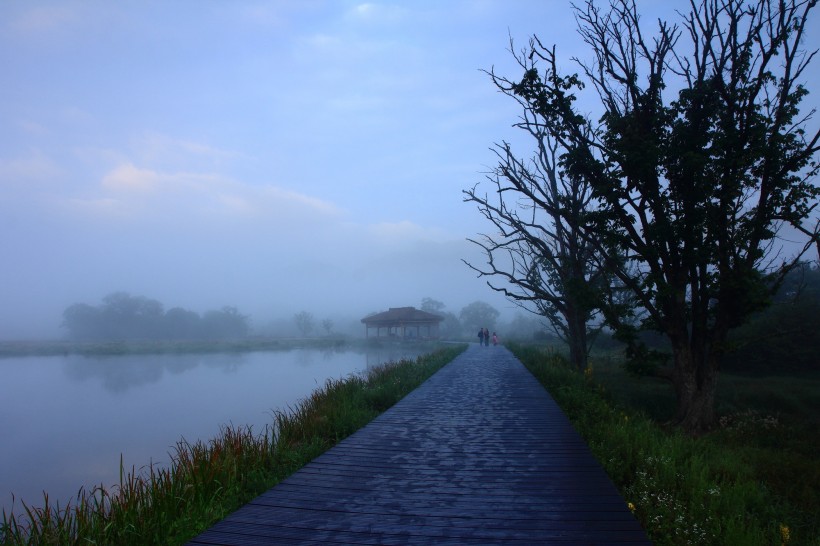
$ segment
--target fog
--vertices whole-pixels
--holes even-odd
[[[460,258],[482,259],[469,244],[461,241],[422,241],[388,246],[361,235],[362,240],[348,243],[343,236],[323,246],[304,236],[301,249],[294,248],[295,240],[280,242],[262,236],[216,242],[218,236],[206,241],[191,237],[170,245],[161,231],[154,238],[133,236],[126,245],[122,235],[99,235],[88,240],[92,248],[63,248],[58,256],[37,257],[37,266],[28,274],[22,274],[10,284],[33,290],[8,291],[3,298],[2,339],[61,338],[68,333],[60,326],[64,309],[76,302],[97,306],[105,295],[120,291],[161,301],[166,310],[177,306],[200,313],[230,305],[249,317],[253,333],[287,334],[294,313],[308,310],[318,321],[331,317],[337,330],[351,330],[350,324],[373,312],[401,306],[421,306],[422,298],[431,297],[446,304],[445,310],[457,314],[464,305],[476,300],[486,301],[504,313],[514,308],[468,271]],[[357,333],[365,334],[360,323]]]
[[[419,306],[425,296],[443,302],[452,314],[476,299],[491,304],[508,320],[516,309],[461,262],[484,263],[476,247],[465,240],[492,227],[463,199],[461,191],[483,181],[496,159],[489,147],[505,139],[526,153],[531,149],[513,125],[519,114],[512,101],[495,91],[483,69],[518,75],[508,49],[510,36],[522,47],[532,32],[557,45],[568,67],[572,56],[586,56],[568,3],[488,1],[388,3],[325,2],[133,3],[53,1],[0,3],[0,69],[4,75],[0,115],[0,339],[60,338],[63,309],[77,302],[97,305],[106,294],[123,291],[198,312],[232,305],[249,317],[253,328],[275,330],[299,311],[353,322],[372,312],[400,306]],[[649,20],[688,6],[688,1],[639,2]]]

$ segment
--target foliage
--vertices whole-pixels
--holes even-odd
[[[332,319],[328,318],[327,318],[322,321],[322,326],[325,331],[326,334],[329,335],[331,334],[334,324]]]
[[[500,314],[498,310],[486,303],[481,301],[475,301],[462,308],[459,314],[459,319],[463,328],[467,330],[468,334],[471,333],[476,334],[479,328],[486,328],[491,331],[495,329],[497,320]]]
[[[469,240],[481,248],[487,259],[486,265],[479,266],[464,262],[481,276],[492,277],[486,284],[523,308],[545,317],[557,335],[569,345],[571,361],[580,369],[585,369],[588,352],[601,325],[591,326],[599,314],[600,300],[609,283],[607,268],[600,259],[595,243],[585,235],[584,224],[592,198],[590,182],[585,178],[568,176],[559,169],[559,159],[565,151],[559,140],[553,137],[543,109],[509,80],[490,71],[489,76],[497,89],[517,102],[521,108],[520,120],[513,125],[530,136],[534,150],[529,161],[517,157],[509,143],[497,144],[494,149],[499,165],[486,177],[490,187],[489,193],[478,185],[463,191],[465,201],[475,203],[479,211],[492,225],[492,232]],[[538,60],[526,51],[517,53],[510,48],[518,65],[526,73],[536,70]]]
[[[807,91],[799,82],[814,54],[800,48],[810,11],[817,3],[798,0],[693,0],[679,27],[660,21],[654,37],[645,31],[633,0],[614,0],[604,12],[590,0],[575,9],[581,36],[593,52],[593,62],[581,65],[582,76],[561,73],[555,52],[533,38],[528,56],[545,64],[542,74],[533,65],[508,89],[523,99],[543,120],[544,127],[565,151],[559,162],[565,177],[589,183],[594,210],[585,216],[586,240],[594,242],[607,267],[632,298],[603,308],[608,323],[634,345],[639,330],[634,321],[664,333],[671,341],[673,367],[657,370],[675,384],[679,402],[674,421],[693,433],[708,429],[714,422],[714,399],[719,363],[729,331],[766,305],[776,286],[820,236],[820,223],[811,231],[802,224],[815,212],[820,189],[811,182],[819,167],[815,159],[820,133],[806,135],[806,119],[798,108]],[[777,228],[784,223],[809,235],[809,243],[790,260],[775,264]],[[586,83],[593,85],[604,113],[597,123],[581,114],[575,104]]]
[[[720,368],[722,372],[766,375],[790,373],[801,371],[820,371],[820,338],[816,334],[820,329],[820,267],[810,264],[803,264],[788,274],[773,297],[771,306],[750,316],[744,324],[730,332],[720,360]],[[665,364],[670,354],[669,342],[656,333],[647,331],[640,334],[641,344],[628,349],[635,351],[625,365],[628,370],[640,375],[651,375],[652,371]],[[615,350],[623,348],[622,344],[608,336],[601,336],[596,343],[597,349]]]
[[[372,368],[366,375],[330,380],[291,410],[275,412],[273,425],[258,435],[246,427],[224,427],[220,436],[207,442],[178,441],[170,468],[121,469],[120,485],[113,492],[100,487],[90,492],[80,491],[74,504],[63,507],[50,505],[46,494],[42,508],[24,506],[29,524],[4,512],[0,528],[0,545],[67,544],[169,545],[181,544],[283,479],[394,404],[465,349],[458,345],[421,357],[415,361],[405,360]]]
[[[104,297],[101,305],[96,307],[83,303],[76,303],[66,308],[63,314],[63,326],[68,329],[70,339],[81,341],[98,340],[158,340],[181,339],[235,339],[247,337],[249,331],[248,318],[238,312],[235,307],[226,306],[219,310],[208,311],[202,316],[195,312],[176,307],[164,312],[163,306],[159,301],[140,296],[132,296],[125,292],[115,292]]]
[[[506,340],[527,341],[532,341],[538,338],[546,339],[552,337],[539,316],[531,313],[524,314],[519,312],[514,315],[509,323],[498,327],[504,330],[503,335]]]
[[[429,297],[424,297],[422,301],[420,309],[423,311],[435,314],[443,314],[443,310],[447,306],[442,302]]]
[[[306,311],[302,311],[296,314],[295,314],[293,318],[298,330],[303,336],[307,336],[311,334],[315,327],[314,320],[314,316],[310,313]]]
[[[785,423],[762,413],[745,410],[728,415],[721,429],[701,437],[686,436],[675,429],[665,429],[633,407],[620,405],[597,380],[599,373],[594,361],[586,374],[577,373],[556,350],[514,344],[513,351],[549,391],[587,442],[655,544],[754,545],[783,544],[784,533],[789,535],[788,544],[816,544],[820,531],[820,474],[816,450],[817,434],[816,424]],[[627,390],[636,383],[624,377],[622,387]],[[816,418],[808,405],[804,418]]]
[[[757,313],[729,336],[726,353],[721,360],[721,369],[731,371],[746,371],[760,373],[780,373],[798,370],[809,370],[820,371],[820,338],[817,334],[820,329],[820,267],[804,265],[791,273],[786,277],[770,308]]]
[[[449,311],[445,311],[446,305],[442,302],[428,297],[422,298],[421,310],[427,312],[441,316],[444,320],[439,324],[439,336],[443,339],[459,339],[463,333],[461,323],[456,315]]]

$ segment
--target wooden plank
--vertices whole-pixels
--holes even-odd
[[[485,348],[473,346],[382,416],[193,540],[188,544],[498,544],[556,543],[561,544],[650,544],[646,536],[610,480],[552,398],[504,347]]]

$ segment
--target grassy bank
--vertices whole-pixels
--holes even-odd
[[[181,544],[272,486],[367,423],[403,397],[464,350],[465,345],[442,349],[413,361],[406,360],[373,368],[366,375],[328,381],[290,411],[276,412],[272,426],[261,435],[241,427],[224,428],[220,436],[207,442],[178,442],[169,468],[121,469],[120,485],[112,491],[99,488],[89,492],[81,491],[74,503],[66,507],[51,506],[46,496],[42,507],[25,507],[28,523],[23,523],[4,513],[0,527],[0,544],[135,544]]]
[[[788,390],[781,395],[754,396],[755,389],[743,388],[749,380],[733,381],[730,376],[718,402],[724,413],[719,430],[698,439],[665,429],[659,423],[671,406],[669,389],[627,377],[600,359],[585,375],[571,369],[561,355],[550,349],[514,345],[514,352],[547,388],[582,435],[626,499],[656,545],[698,544],[711,545],[820,545],[820,463],[816,451],[818,436],[814,412],[817,393],[804,385],[801,400],[787,405],[793,412],[782,416],[782,398],[789,398]],[[800,412],[813,406],[814,410],[800,418]],[[795,385],[786,381],[784,389]]]

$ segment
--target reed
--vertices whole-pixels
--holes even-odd
[[[124,469],[121,459],[119,485],[111,489],[99,486],[90,491],[80,490],[75,500],[66,506],[52,505],[46,493],[41,508],[23,504],[23,515],[3,513],[0,525],[0,545],[76,544],[162,545],[183,543],[271,487],[390,407],[464,350],[466,344],[438,350],[415,360],[404,360],[375,367],[365,374],[330,380],[294,407],[275,412],[270,426],[259,434],[246,427],[225,426],[217,437],[206,442],[181,440],[176,444],[169,466]]]
[[[696,544],[713,545],[820,545],[820,469],[815,447],[818,433],[804,426],[815,416],[807,415],[802,425],[796,417],[789,423],[780,422],[768,414],[769,408],[759,402],[754,408],[725,415],[718,430],[701,437],[694,438],[666,428],[643,411],[628,403],[626,379],[620,383],[617,397],[596,378],[595,360],[587,373],[580,373],[571,368],[559,351],[529,346],[512,346],[514,353],[549,391],[583,437],[655,544],[660,545]]]

